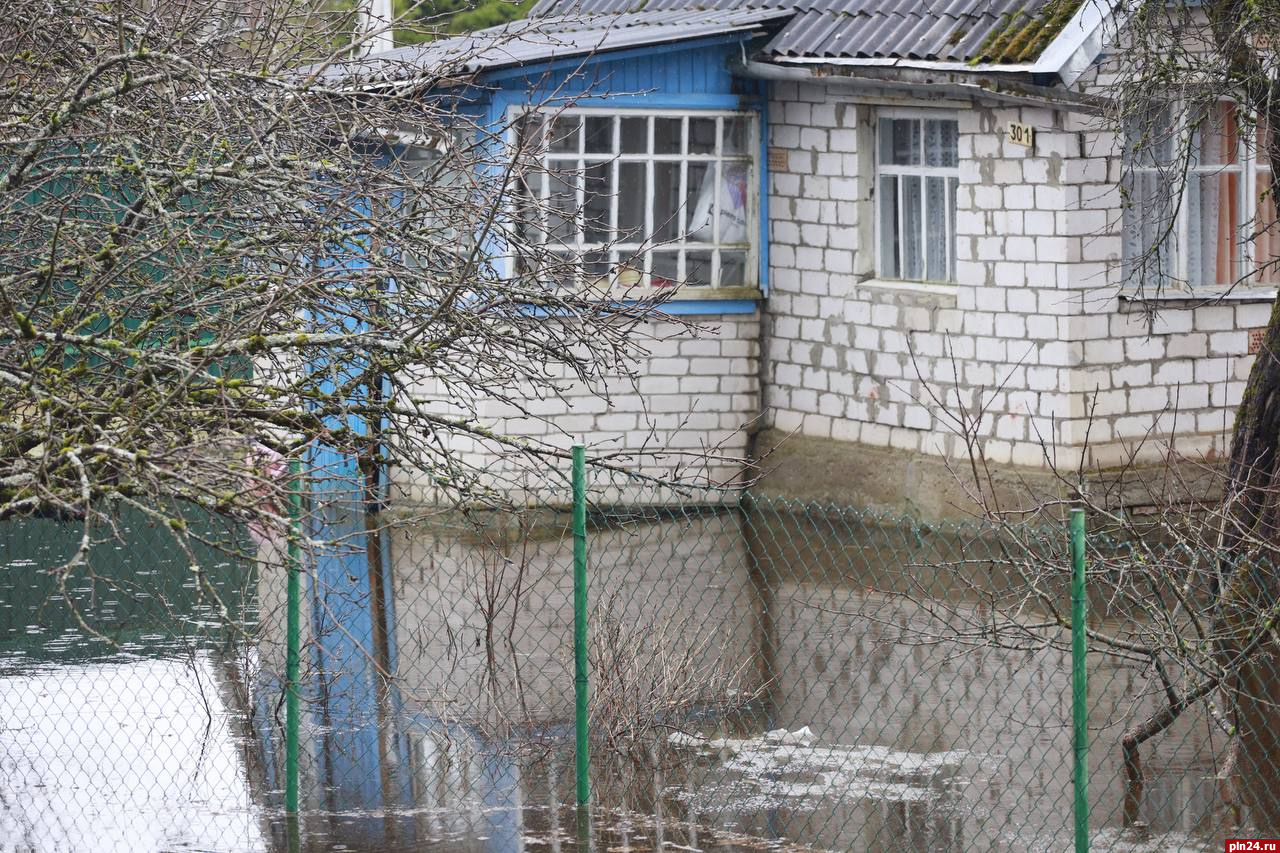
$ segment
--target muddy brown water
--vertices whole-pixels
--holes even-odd
[[[572,707],[568,550],[558,537],[506,546],[505,559],[493,560],[476,545],[417,535],[392,542],[395,695],[376,694],[368,717],[344,722],[312,704],[304,737],[304,812],[294,832],[280,814],[278,686],[263,674],[278,636],[260,630],[261,650],[174,638],[177,629],[138,630],[124,651],[101,647],[64,622],[33,616],[30,604],[0,610],[6,651],[0,661],[0,850],[431,851],[864,851],[1065,850],[1071,847],[1070,661],[1059,651],[1020,652],[920,640],[921,606],[887,593],[910,566],[927,563],[939,549],[918,538],[906,548],[900,531],[868,531],[791,518],[756,525],[754,539],[742,535],[737,517],[715,516],[595,531],[592,541],[592,580],[597,619],[634,628],[626,637],[643,651],[653,642],[720,686],[731,682],[748,697],[729,714],[691,701],[640,738],[639,757],[621,758],[598,744],[592,779],[595,805],[589,816],[572,807],[574,784],[568,709]],[[1142,672],[1101,659],[1090,659],[1094,850],[1216,850],[1234,818],[1221,808],[1215,776],[1225,743],[1200,712],[1190,713],[1148,747],[1142,833],[1122,828],[1119,732],[1151,701]],[[4,568],[13,604],[27,564]]]

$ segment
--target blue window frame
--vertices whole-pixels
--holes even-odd
[[[679,298],[717,297],[721,293],[758,289],[759,199],[757,116],[746,111],[573,108],[539,111],[515,117],[513,135],[519,151],[534,161],[522,180],[524,218],[534,218],[533,233],[576,263],[577,280],[565,284],[604,284],[617,291],[637,295],[676,289]]]

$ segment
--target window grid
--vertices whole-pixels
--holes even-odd
[[[1280,282],[1280,272],[1273,263],[1280,248],[1271,183],[1271,168],[1265,157],[1265,129],[1239,126],[1232,101],[1220,101],[1198,127],[1186,119],[1188,111],[1173,105],[1163,108],[1154,123],[1158,130],[1163,121],[1168,138],[1157,147],[1150,144],[1128,164],[1138,190],[1125,211],[1125,256],[1129,264],[1151,248],[1146,230],[1154,224],[1158,232],[1164,227],[1150,217],[1161,216],[1159,204],[1144,204],[1142,192],[1150,190],[1167,195],[1166,201],[1177,206],[1172,213],[1172,243],[1158,255],[1162,274],[1186,288],[1227,288],[1239,284],[1273,286]],[[1220,220],[1225,209],[1229,224],[1225,235],[1215,239],[1214,252],[1227,251],[1228,258],[1226,275],[1217,274],[1223,263],[1217,263],[1213,280],[1206,280],[1193,266],[1192,253],[1204,254],[1203,230],[1210,226],[1209,219],[1194,194],[1206,180],[1219,179],[1218,193],[1226,185],[1230,203],[1214,217]],[[1188,151],[1181,196],[1174,198],[1177,179],[1174,150]],[[1199,153],[1213,144],[1221,145],[1220,151],[1207,157]],[[1221,231],[1220,221],[1211,225]]]
[[[877,124],[876,215],[877,274],[885,279],[955,283],[955,199],[959,184],[958,141],[958,121],[936,113],[908,115],[887,111],[879,117]],[[930,267],[930,246],[937,241],[929,237],[929,226],[935,213],[928,189],[932,186],[941,189],[943,251],[939,270]],[[914,187],[919,196],[919,223],[907,224],[909,187]],[[945,137],[943,147],[934,152],[935,163],[930,163],[927,134],[931,126]],[[897,145],[899,131],[905,131],[913,141],[908,151],[900,152]],[[914,237],[918,251],[910,254],[908,241]],[[911,267],[918,263],[919,275],[910,275]],[[887,213],[886,206],[891,200],[893,209],[891,216]],[[899,153],[907,155],[904,163]]]
[[[711,288],[755,285],[757,216],[755,173],[754,118],[748,113],[708,111],[689,112],[574,109],[538,114],[548,141],[539,155],[548,178],[538,183],[542,211],[538,228],[557,244],[583,258],[597,257],[582,273],[588,278],[608,275],[597,267],[605,266],[621,280],[630,267],[636,280],[619,282],[628,286],[672,287],[682,283],[687,287]],[[622,169],[628,164],[644,164],[643,236],[635,240],[621,234]],[[608,199],[606,240],[590,239],[588,170],[605,166],[604,197]],[[736,166],[743,192],[741,216],[746,225],[741,240],[727,240],[724,217],[726,172]],[[691,217],[700,201],[690,198],[690,170],[702,167],[711,186],[699,188],[699,194],[710,191],[708,240],[695,239],[691,231]],[[563,232],[544,213],[555,210],[555,184],[566,179],[573,181],[573,212],[565,218]],[[665,163],[677,166],[666,177],[675,182],[676,202],[662,221],[657,220],[659,170]],[[610,151],[588,151],[588,124],[604,120],[610,122]],[[715,143],[707,151],[691,151],[693,121],[710,122]],[[624,121],[644,121],[644,151],[625,150]],[[699,276],[701,283],[689,282],[693,255],[709,262]],[[670,122],[663,130],[675,130],[675,139],[658,140],[659,122]],[[655,268],[658,258],[674,263],[674,270]],[[726,281],[728,262],[732,263],[736,280]],[[731,131],[741,144],[728,148]],[[670,151],[659,152],[665,143],[678,142]],[[666,239],[657,239],[659,230],[667,232]]]

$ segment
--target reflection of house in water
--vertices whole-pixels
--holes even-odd
[[[913,643],[912,629],[928,621],[921,605],[893,592],[922,589],[958,608],[970,606],[923,568],[943,559],[954,543],[936,531],[758,497],[733,508],[631,508],[592,514],[591,576],[595,643],[619,636],[642,661],[656,644],[693,668],[698,700],[668,713],[624,756],[601,744],[594,762],[595,832],[603,847],[658,835],[701,850],[733,849],[731,835],[785,838],[830,851],[1045,847],[1070,817],[1062,768],[1069,765],[1067,660],[1056,651],[1027,652]],[[378,851],[417,850],[445,838],[452,849],[515,853],[526,838],[561,839],[561,849],[574,849],[576,823],[562,808],[572,796],[569,552],[560,515],[500,536],[425,528],[387,542],[386,657],[364,654],[373,619],[366,576],[312,598],[304,723],[304,837]],[[278,827],[265,825],[277,801],[279,669],[279,574],[261,576],[262,635],[244,668],[219,665],[211,650],[180,658],[87,660],[95,649],[67,623],[37,635],[29,615],[51,590],[26,595],[13,581],[33,580],[21,542],[7,541],[6,601],[32,604],[4,609],[5,672],[0,681],[0,706],[25,721],[0,730],[0,760],[19,807],[2,815],[75,840],[92,817],[107,847],[125,818],[154,829],[157,850],[183,841],[208,849],[263,849]],[[1202,717],[1190,715],[1151,745],[1144,817],[1153,832],[1216,833],[1211,737]],[[1142,691],[1141,673],[1106,662],[1093,666],[1094,813],[1100,826],[1117,825],[1122,794],[1117,737]],[[186,608],[188,629],[203,623],[198,601],[177,598],[189,580],[185,563],[146,566],[146,589]],[[97,597],[106,614],[140,638],[173,625],[144,619],[147,597],[127,613],[114,598]],[[683,749],[669,739],[674,731],[740,742],[732,749]],[[159,772],[172,782],[157,800],[120,797]],[[86,781],[69,800],[38,787],[53,777]],[[80,742],[104,734],[123,745],[109,755]],[[752,698],[744,707],[711,701],[730,687]],[[592,675],[597,695],[609,696],[611,673],[603,665]],[[365,610],[365,640],[345,620],[357,607]],[[639,710],[652,712],[654,692],[637,691]],[[238,682],[245,669],[259,678],[248,688]]]
[[[565,515],[521,533],[456,535],[397,533],[391,546],[397,671],[406,708],[473,724],[543,725],[572,719],[572,549]],[[735,669],[757,656],[758,612],[737,517],[728,511],[659,521],[645,520],[595,529],[590,538],[592,633],[599,644],[620,624],[635,636],[666,643],[668,650],[693,655],[687,662],[696,668],[716,669],[728,660]],[[645,650],[631,649],[633,665]]]
[[[949,850],[1042,844],[1070,820],[1061,768],[1070,766],[1069,665],[1059,651],[1012,651],[916,640],[934,616],[900,592],[925,590],[963,611],[965,592],[921,567],[942,562],[960,540],[862,515],[758,500],[730,511],[685,510],[612,524],[600,518],[590,537],[594,637],[605,637],[611,623],[632,626],[634,639],[669,631],[707,672],[734,672],[753,702],[730,714],[690,706],[668,717],[653,752],[630,764],[602,747],[595,756],[593,792],[600,809],[625,809],[691,832],[735,831],[767,838],[786,837],[829,850]],[[343,838],[485,837],[484,851],[514,850],[504,839],[545,832],[572,791],[571,548],[558,515],[543,523],[492,535],[430,529],[389,542],[389,606],[394,685],[380,709],[375,691],[353,728],[374,732],[379,713],[394,722],[366,751],[350,749],[360,738],[324,733],[329,749],[348,748],[343,765],[317,760],[315,781],[333,808],[369,808],[368,790],[392,791],[382,802],[407,810],[392,821],[379,814],[344,818]],[[1192,714],[1151,745],[1146,810],[1153,830],[1164,831],[1170,809],[1214,819],[1207,759],[1213,751],[1203,719]],[[1117,823],[1123,794],[1117,737],[1141,700],[1139,674],[1104,662],[1093,667],[1094,805],[1099,825]],[[774,750],[754,770],[719,750],[691,755],[665,743],[671,729],[721,738],[758,738],[766,729],[812,730],[812,755]],[[609,673],[596,671],[596,685],[604,693]]]
[[[876,810],[882,828],[867,834],[887,839],[898,839],[897,846],[904,850],[920,851],[929,850],[962,850],[966,848],[964,837],[964,822],[958,815],[937,809],[927,802],[902,800],[881,802]]]

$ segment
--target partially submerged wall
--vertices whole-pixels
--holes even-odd
[[[441,414],[470,417],[493,432],[567,451],[575,442],[587,445],[589,455],[632,454],[636,467],[654,474],[670,474],[679,469],[718,482],[735,478],[748,444],[746,428],[759,414],[758,380],[758,313],[646,321],[638,331],[635,358],[611,370],[593,387],[562,372],[553,377],[562,389],[560,397],[539,397],[522,388],[505,390],[506,399],[457,400],[444,387],[415,389]],[[454,438],[447,447],[470,472],[483,472],[481,482],[505,491],[565,502],[567,484],[490,440]],[[392,473],[399,507],[436,503],[440,497],[431,480],[433,472],[399,470]],[[703,466],[698,461],[703,455],[727,461]]]

